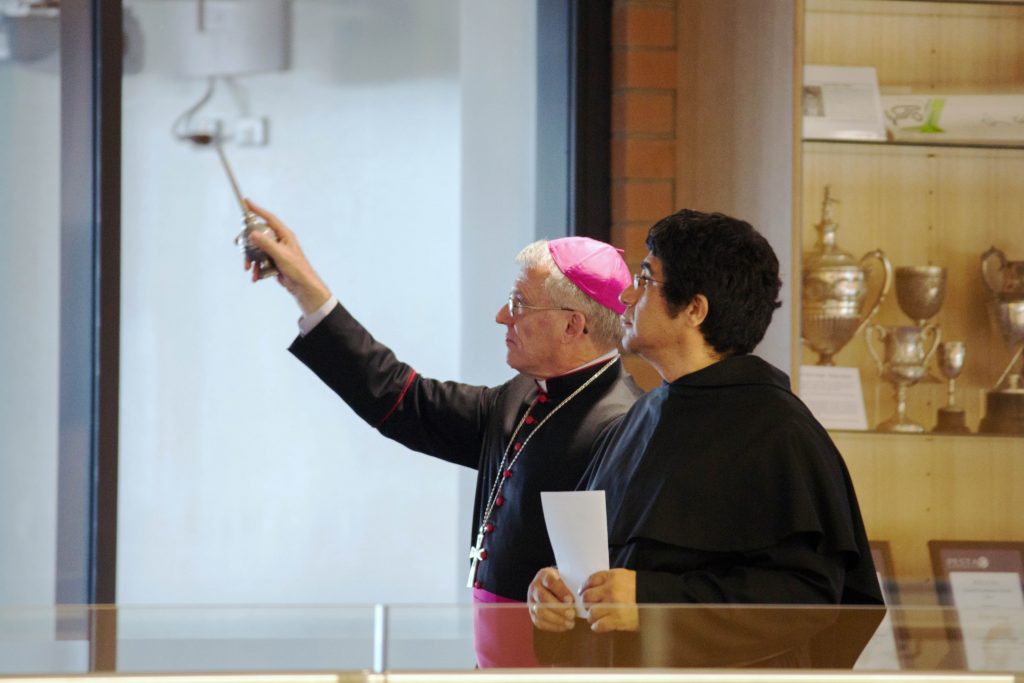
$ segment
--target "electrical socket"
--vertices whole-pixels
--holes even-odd
[[[267,117],[243,117],[236,121],[234,127],[234,142],[240,146],[264,146],[268,144],[269,122]]]

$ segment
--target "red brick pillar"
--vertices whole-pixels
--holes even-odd
[[[634,273],[647,251],[644,242],[647,231],[654,222],[675,210],[677,55],[676,0],[614,0],[612,34],[612,99],[611,198],[612,242],[626,249],[626,259]],[[627,366],[642,385],[649,388],[657,384],[661,379],[639,358],[627,358]]]

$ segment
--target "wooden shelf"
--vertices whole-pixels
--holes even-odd
[[[993,149],[1024,150],[1024,140],[1010,143],[1005,141],[995,142],[980,141],[972,142],[934,142],[904,141],[859,141],[804,138],[803,143],[808,144],[839,145],[853,145],[861,147],[873,147],[877,148],[896,147],[920,147],[942,149]]]
[[[838,245],[857,258],[873,249],[882,249],[894,266],[937,265],[948,268],[945,304],[933,320],[939,324],[943,340],[964,340],[967,351],[965,368],[957,383],[958,403],[966,408],[968,426],[975,431],[984,411],[984,391],[991,389],[1013,355],[988,319],[987,307],[991,294],[981,278],[980,257],[991,245],[1003,249],[1011,259],[1024,259],[1024,191],[1024,155],[1017,150],[847,145],[808,143],[803,146],[803,216],[802,242],[808,251],[817,239],[814,229],[826,183],[840,202],[835,211]],[[894,389],[880,380],[863,334],[854,338],[836,355],[835,364],[860,368],[869,424],[874,426],[895,412]],[[909,389],[909,415],[931,429],[936,409],[946,403],[945,383],[919,383]],[[873,322],[884,325],[904,325],[912,323],[900,309],[891,291]],[[802,362],[812,364],[817,357],[805,347]]]
[[[1024,439],[990,435],[957,436],[880,434],[869,432],[832,432],[833,439],[842,453],[853,478],[869,538],[889,541],[897,574],[901,577],[930,577],[931,569],[926,541],[935,539],[1024,540]]]

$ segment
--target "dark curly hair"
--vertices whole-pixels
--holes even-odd
[[[684,209],[657,222],[649,231],[646,243],[651,253],[662,262],[662,288],[671,315],[675,316],[698,294],[703,294],[709,302],[709,312],[700,329],[704,338],[715,351],[726,356],[749,354],[763,337],[774,312],[782,303],[777,299],[781,286],[777,257],[767,240],[748,223],[719,213],[710,214]]]

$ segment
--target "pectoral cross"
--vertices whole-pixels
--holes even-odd
[[[467,588],[473,588],[477,569],[479,562],[483,559],[482,555],[483,551],[484,530],[480,529],[475,543],[471,548],[469,555],[471,562],[467,583]]]

